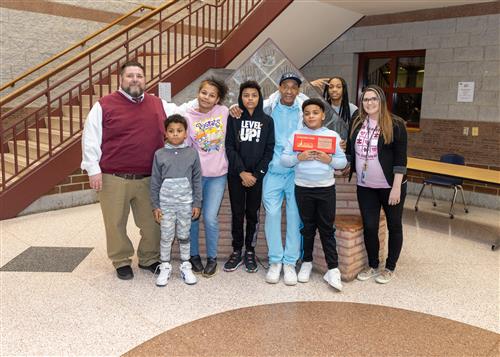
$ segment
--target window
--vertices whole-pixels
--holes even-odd
[[[357,98],[359,98],[363,88],[370,84],[375,84],[383,88],[386,95],[389,109],[395,114],[403,118],[407,123],[408,127],[419,127],[422,93],[425,65],[425,50],[417,50],[413,51],[405,51],[383,52],[363,53],[359,55],[358,87]]]

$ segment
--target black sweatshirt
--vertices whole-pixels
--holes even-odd
[[[261,179],[267,172],[269,163],[272,159],[275,141],[274,130],[274,124],[272,118],[264,113],[263,108],[263,100],[261,92],[259,90],[259,102],[252,115],[250,115],[247,109],[242,105],[241,90],[238,100],[239,107],[243,109],[243,113],[240,119],[229,116],[227,124],[227,129],[225,143],[227,156],[229,163],[228,174],[237,176],[244,171],[252,173],[257,179]]]

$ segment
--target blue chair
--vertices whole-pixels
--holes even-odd
[[[467,204],[465,200],[462,184],[464,179],[447,176],[433,175],[429,178],[424,180],[423,184],[418,196],[415,206],[415,211],[418,211],[418,203],[420,199],[422,193],[427,185],[429,185],[431,189],[433,204],[433,206],[437,206],[432,186],[435,185],[444,187],[453,188],[454,192],[449,213],[450,218],[454,219],[453,210],[457,194],[459,188],[461,193],[461,194],[464,205],[464,209],[465,213],[469,213],[468,212]],[[465,165],[465,161],[463,156],[456,154],[448,154],[441,156],[440,161],[446,163],[460,165]]]

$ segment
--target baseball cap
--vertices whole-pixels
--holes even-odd
[[[298,86],[300,86],[302,82],[300,78],[300,76],[293,72],[287,72],[283,73],[279,82],[279,86],[280,85],[286,80],[290,80],[289,79],[293,80],[297,82]]]

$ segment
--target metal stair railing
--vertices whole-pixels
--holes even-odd
[[[77,43],[56,54],[42,63],[28,70],[14,79],[0,86],[0,94],[6,90],[15,87],[16,85],[27,77],[35,73],[47,68],[50,64],[76,49],[81,48],[105,32],[119,24],[123,21],[133,16],[138,12],[142,12],[147,9],[154,11],[155,7],[144,5],[140,5],[129,12],[119,17],[101,29],[87,36]]]
[[[201,1],[189,0],[187,1],[171,1],[161,6],[76,56],[53,70],[5,97],[0,99],[2,110],[0,125],[0,153],[1,179],[0,192],[31,168],[54,155],[69,143],[80,137],[86,114],[97,98],[117,88],[120,66],[128,60],[138,60],[146,67],[146,90],[156,85],[159,81],[206,47],[217,48],[263,0],[229,0]],[[10,167],[10,173],[6,172],[6,166]]]

